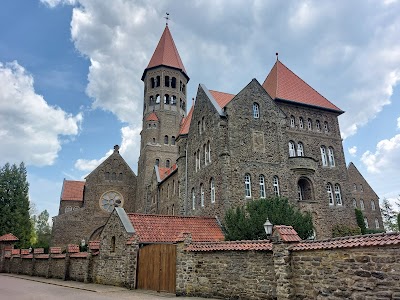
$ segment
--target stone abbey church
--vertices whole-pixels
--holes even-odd
[[[286,197],[302,210],[312,212],[316,239],[327,238],[332,236],[332,228],[339,224],[350,226],[357,226],[353,207],[362,209],[367,227],[383,229],[378,197],[353,164],[346,166],[338,120],[343,111],[321,95],[294,73],[278,59],[262,83],[253,78],[246,86],[236,88],[240,91],[236,95],[208,89],[204,84],[199,84],[195,101],[187,112],[187,86],[189,78],[167,25],[152,57],[141,78],[144,83],[143,115],[138,173],[134,173],[119,153],[119,147],[115,146],[112,154],[82,181],[64,180],[60,202],[59,214],[54,218],[52,242],[53,246],[64,246],[69,243],[98,239],[100,233],[115,206],[123,207],[127,212],[168,215],[217,217],[222,222],[227,210],[252,200],[277,195]]]

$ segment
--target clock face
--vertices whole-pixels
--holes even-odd
[[[115,207],[122,207],[123,205],[123,198],[121,194],[115,191],[109,191],[104,193],[101,197],[99,202],[100,206],[104,211],[111,212],[114,208]]]

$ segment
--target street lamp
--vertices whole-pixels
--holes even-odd
[[[86,243],[85,239],[82,239],[81,242],[81,246],[84,247],[85,247]]]
[[[268,218],[267,219],[263,226],[264,226],[264,229],[267,235],[267,237],[270,237],[272,233],[273,228],[273,224],[270,222]]]

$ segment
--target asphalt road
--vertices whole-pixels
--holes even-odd
[[[69,281],[64,281],[57,279],[50,279],[20,275],[4,274],[0,274],[0,300],[34,300],[59,299],[64,300],[68,299],[103,300],[112,299],[147,300],[168,299],[175,298],[179,300],[199,300],[204,298],[181,297],[177,298],[172,294],[163,294],[152,292],[124,289],[126,288],[94,284],[87,284],[79,282]]]

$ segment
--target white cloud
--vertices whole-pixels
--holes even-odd
[[[74,167],[79,170],[81,171],[90,172],[92,171],[104,161],[109,156],[113,153],[113,150],[111,148],[104,156],[99,159],[94,159],[90,160],[86,159],[79,159],[75,162]]]
[[[63,136],[74,136],[78,134],[80,125],[83,118],[80,113],[75,116],[67,113],[58,107],[50,106],[41,95],[36,94],[34,87],[34,82],[33,78],[19,63],[15,61],[7,64],[0,63],[0,134],[2,146],[0,148],[0,162],[18,162],[22,160],[28,165],[35,165],[40,166],[53,164],[61,148]]]
[[[354,146],[350,148],[349,147],[348,151],[351,156],[355,157],[357,152],[357,146]]]
[[[52,8],[53,8],[59,5],[65,5],[63,4],[73,5],[77,3],[77,1],[75,0],[40,0],[40,2],[45,4]]]
[[[378,143],[376,147],[376,151],[374,153],[367,151],[362,155],[361,160],[367,168],[368,171],[372,173],[379,173],[383,171],[388,175],[393,172],[398,172],[400,165],[400,133],[392,138],[383,140]]]

